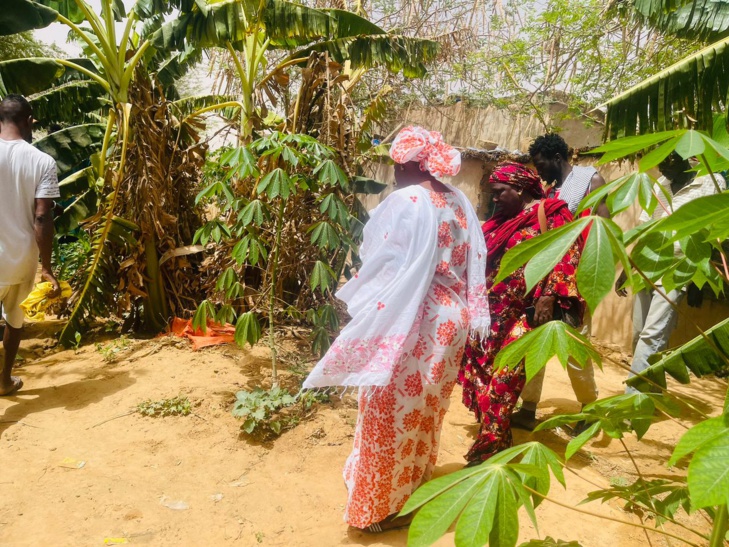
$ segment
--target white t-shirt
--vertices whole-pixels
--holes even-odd
[[[0,286],[6,286],[26,283],[35,277],[39,255],[34,229],[35,198],[59,198],[60,194],[55,160],[47,154],[40,151],[24,140],[6,141],[0,138]]]

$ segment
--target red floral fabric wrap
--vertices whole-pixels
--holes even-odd
[[[577,290],[575,273],[580,257],[580,243],[576,242],[548,276],[531,291],[527,291],[523,266],[498,283],[494,281],[504,254],[511,248],[540,234],[537,210],[539,204],[535,203],[505,223],[493,218],[483,226],[489,257],[486,274],[491,320],[491,333],[486,339],[469,338],[458,380],[463,385],[463,400],[466,406],[473,411],[481,423],[480,435],[465,458],[470,461],[483,460],[512,445],[510,418],[526,380],[524,363],[512,364],[517,366],[494,371],[494,360],[499,351],[531,330],[527,320],[526,309],[534,304],[542,296],[554,296],[561,306],[566,307],[575,299],[582,301]],[[548,229],[556,229],[574,219],[562,200],[545,199]]]
[[[496,167],[489,178],[489,183],[495,183],[508,184],[520,191],[525,190],[538,199],[545,197],[544,191],[540,177],[533,171],[521,163],[513,162],[504,162]]]

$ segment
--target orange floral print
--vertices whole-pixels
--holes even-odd
[[[430,191],[429,193],[431,201],[436,208],[444,208],[448,206],[448,202],[444,194],[440,192]]]
[[[449,319],[445,322],[440,325],[437,330],[437,338],[440,345],[444,346],[448,346],[452,343],[458,332],[458,330],[454,322]]]
[[[403,348],[404,356],[395,366],[390,383],[384,388],[362,389],[359,396],[359,413],[354,435],[353,449],[347,461],[343,475],[348,489],[345,519],[352,526],[363,528],[399,511],[410,496],[431,474],[437,460],[441,427],[455,383],[466,335],[464,327],[468,312],[465,293],[466,264],[456,264],[453,257],[456,248],[468,242],[468,234],[457,220],[452,194],[441,194],[435,197],[445,199],[446,206],[436,209],[442,233],[434,278],[423,304],[419,330],[406,340],[378,340],[382,345]],[[357,345],[354,350],[341,353],[342,366],[357,358]]]
[[[444,221],[439,225],[438,232],[438,247],[443,248],[449,247],[452,245],[453,241],[451,230],[449,222]]]

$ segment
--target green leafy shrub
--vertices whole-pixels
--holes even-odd
[[[89,258],[91,251],[91,244],[88,236],[84,231],[79,230],[75,240],[63,242],[58,236],[54,240],[52,258],[52,267],[59,280],[63,280],[67,281],[73,279],[79,271],[83,271],[83,267]]]
[[[96,345],[96,349],[102,356],[105,362],[111,363],[117,359],[119,355],[131,347],[131,342],[126,336],[122,336],[117,339],[107,344],[97,343]]]
[[[141,403],[137,407],[137,412],[145,416],[154,417],[177,416],[186,416],[192,413],[192,407],[191,403],[187,397],[177,396],[177,397],[155,401],[147,400]]]
[[[236,342],[241,346],[258,342],[267,323],[273,364],[273,382],[275,387],[277,350],[273,333],[275,320],[307,319],[314,330],[312,346],[319,354],[329,348],[331,332],[338,327],[338,320],[329,302],[331,293],[344,271],[347,256],[360,236],[363,225],[351,212],[357,206],[348,176],[340,166],[336,152],[308,135],[273,132],[245,146],[228,149],[221,155],[219,166],[208,165],[207,172],[221,176],[212,176],[208,185],[198,195],[197,202],[212,205],[221,212],[196,232],[194,242],[203,244],[216,243],[229,251],[212,294],[199,305],[193,319],[193,326],[204,330],[208,320],[236,323]]]
[[[252,391],[239,391],[236,395],[236,400],[232,411],[233,415],[244,420],[240,430],[253,437],[270,438],[278,436],[285,430],[295,426],[316,403],[328,402],[329,398],[326,394],[310,391],[295,396],[280,387],[274,387],[269,390],[256,388]]]

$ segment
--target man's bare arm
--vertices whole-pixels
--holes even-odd
[[[590,188],[590,193],[594,192],[602,186],[606,184],[606,182],[602,176],[598,173],[595,173],[592,178]],[[597,206],[594,211],[594,213],[606,219],[611,217],[608,207],[603,199]]]
[[[42,273],[42,277],[53,285],[54,290],[50,297],[57,296],[60,292],[60,287],[58,282],[52,272],[51,261],[54,233],[53,214],[54,200],[46,198],[37,198],[35,201],[34,225],[35,237],[40,253]]]

